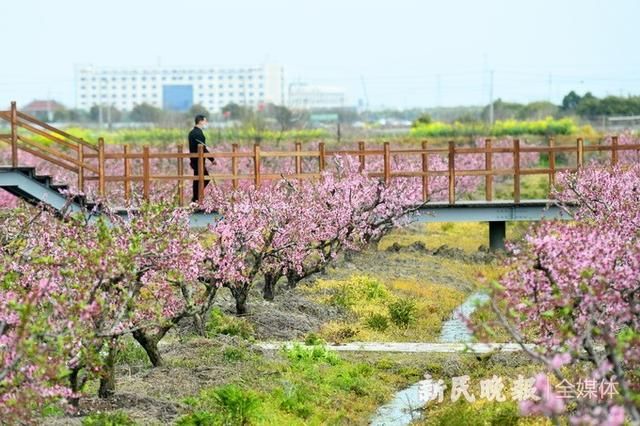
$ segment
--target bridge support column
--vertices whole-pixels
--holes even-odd
[[[501,250],[505,248],[504,241],[505,243],[506,229],[506,221],[489,221],[489,246],[492,251]]]

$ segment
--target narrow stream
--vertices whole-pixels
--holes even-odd
[[[425,404],[420,394],[421,387],[431,384],[431,379],[424,379],[396,393],[393,399],[388,403],[378,408],[370,424],[374,426],[405,426],[420,418],[421,410]],[[473,335],[467,326],[465,322],[478,307],[489,300],[489,295],[477,292],[470,295],[465,302],[454,310],[450,319],[444,322],[438,342],[447,343],[463,343],[471,341]]]

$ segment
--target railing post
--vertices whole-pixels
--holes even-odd
[[[455,204],[455,145],[454,141],[449,141],[448,148],[448,190],[449,204]]]
[[[149,201],[150,177],[150,171],[149,150],[149,146],[145,145],[143,148],[143,198],[145,201]]]
[[[177,163],[178,185],[178,202],[179,206],[184,206],[184,183],[183,179],[184,171],[184,160],[182,156],[183,152],[183,146],[181,143],[177,145],[178,159]]]
[[[255,143],[253,148],[254,170],[254,184],[256,188],[257,189],[260,185],[261,181],[260,176],[260,146],[256,144]]]
[[[295,161],[295,174],[298,175],[297,177],[299,180],[300,176],[298,176],[302,173],[302,166],[300,153],[301,151],[301,143],[299,142],[295,142],[295,150],[296,154],[294,159]]]
[[[78,143],[77,148],[78,170],[78,191],[84,194],[84,165],[83,167],[84,161],[84,146]]]
[[[383,162],[384,166],[384,179],[385,185],[389,185],[391,180],[391,166],[390,161],[391,163],[390,150],[390,143],[388,142],[384,142],[383,146],[384,154],[384,158]]]
[[[551,189],[555,183],[555,158],[556,154],[554,149],[555,145],[555,142],[553,138],[548,138],[549,154],[549,188]]]
[[[519,204],[520,200],[520,140],[515,138],[514,143],[514,151],[513,155],[514,171],[514,202]]]
[[[486,201],[492,201],[493,189],[493,176],[492,153],[492,143],[491,139],[485,139],[485,170],[487,174],[485,176],[485,197]]]
[[[359,171],[362,172],[366,169],[365,168],[366,157],[364,153],[365,149],[365,143],[364,141],[360,141],[358,142],[359,160],[360,165],[359,167]]]
[[[98,163],[99,169],[98,167],[99,175],[99,195],[104,198],[105,194],[105,153],[104,140],[101,136],[98,140]]]
[[[429,166],[428,151],[427,153],[428,146],[428,142],[423,140],[422,145],[422,152],[421,156],[422,164],[422,196],[423,202],[427,202],[429,197],[429,183],[428,178]]]
[[[197,147],[197,151],[198,157],[197,156],[198,167],[198,199],[201,203],[204,198],[204,145],[199,143]]]
[[[325,143],[320,141],[319,146],[319,172],[323,172],[325,168]]]
[[[11,147],[12,163],[12,167],[17,167],[18,163],[17,130],[17,113],[16,102],[12,100],[11,105],[10,117],[11,131]]]
[[[618,136],[613,136],[612,139],[612,147],[611,145],[612,151],[611,160],[611,164],[615,166],[618,162]]]
[[[238,159],[236,155],[237,155],[238,151],[238,143],[233,143],[232,146],[231,170],[232,174],[232,187],[234,190],[238,188],[238,180],[236,176],[237,176],[238,172]]]
[[[129,152],[129,148],[128,144],[123,146],[124,168],[124,191],[125,201],[128,202],[131,196],[130,181],[130,162],[128,156]]]
[[[577,141],[577,168],[579,168],[583,167],[584,161],[584,143],[582,138],[578,138]]]

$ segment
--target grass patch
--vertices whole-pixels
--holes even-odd
[[[415,224],[405,228],[395,229],[383,238],[378,245],[378,250],[385,250],[392,245],[396,243],[402,246],[407,246],[415,242],[421,242],[427,247],[434,249],[443,245],[459,248],[467,252],[472,252],[477,251],[480,246],[488,246],[489,237],[488,224],[477,222],[472,222],[456,223],[450,222],[448,223],[425,223]]]
[[[378,244],[378,250],[384,250],[396,243],[402,246],[408,246],[415,242],[420,242],[429,248],[434,249],[444,245],[461,249],[468,253],[474,253],[480,246],[489,247],[489,225],[485,222],[445,222],[443,223],[417,223],[405,228],[395,229],[383,238]],[[533,176],[528,176],[522,183],[523,187],[531,187],[529,196],[522,196],[523,199],[530,198],[547,198],[542,195],[542,191],[547,185],[545,177]],[[513,241],[522,238],[530,222],[509,222],[506,231],[506,238]],[[495,199],[508,198],[505,194],[500,194]]]
[[[136,424],[126,413],[119,411],[114,412],[106,413],[95,413],[83,418],[82,423],[83,426],[135,426]]]
[[[211,309],[205,329],[208,337],[212,337],[220,334],[232,336],[237,336],[247,340],[253,340],[255,333],[252,324],[244,318],[238,318],[233,316],[225,315],[218,307]]]
[[[276,357],[253,359],[237,373],[237,381],[225,385],[202,389],[197,395],[182,399],[187,407],[187,413],[177,420],[179,425],[243,424],[268,425],[276,424],[297,425],[349,424],[365,424],[378,405],[389,398],[393,391],[406,384],[406,380],[399,372],[396,363],[388,360],[373,364],[367,360],[358,358],[345,359],[323,346],[308,347],[297,345],[281,351]]]
[[[145,351],[131,336],[128,335],[123,337],[119,340],[119,347],[116,356],[116,364],[121,365],[127,365],[131,367],[151,367],[151,364]]]
[[[330,342],[359,341],[432,341],[438,336],[442,323],[465,298],[464,293],[450,287],[433,283],[425,283],[412,280],[390,280],[386,282],[364,275],[355,275],[346,280],[320,280],[312,287],[306,290],[320,302],[345,309],[348,313],[347,319],[343,321],[326,323],[319,333],[320,337]]]

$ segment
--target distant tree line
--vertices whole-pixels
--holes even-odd
[[[536,101],[525,104],[505,101],[499,98],[493,102],[493,114],[494,120],[507,120],[511,119],[528,121],[539,120],[549,117],[558,119],[565,117],[577,117],[589,120],[603,117],[640,115],[640,96],[607,96],[599,99],[589,92],[582,96],[578,95],[575,91],[570,91],[563,99],[560,106],[547,101]],[[432,121],[437,121],[467,123],[489,122],[490,104],[483,108],[469,109],[463,112],[464,107],[448,108],[449,112],[460,111],[459,115],[445,119],[441,118],[443,108],[428,111],[424,110],[412,119],[413,127],[423,124],[428,124]]]
[[[334,124],[350,125],[356,122],[376,122],[383,119],[392,119],[412,122],[414,127],[420,124],[427,124],[433,121],[468,123],[488,123],[490,113],[490,105],[483,106],[470,106],[398,109],[387,109],[372,111],[358,111],[354,108],[330,108],[311,111],[290,109],[284,106],[265,104],[255,108],[229,103],[213,115],[204,106],[196,104],[187,112],[167,111],[145,103],[136,106],[130,111],[122,111],[112,107],[99,108],[96,104],[88,111],[76,109],[63,109],[55,111],[53,118],[54,122],[95,123],[102,122],[105,126],[111,123],[151,123],[163,126],[181,127],[191,122],[194,115],[199,113],[228,122],[240,123],[244,126],[258,130],[267,129],[282,131],[314,127],[314,115],[335,117]],[[544,100],[527,103],[508,102],[499,98],[493,102],[493,120],[540,120],[547,117],[560,118],[570,116],[591,119],[614,116],[640,115],[640,96],[609,96],[598,98],[589,92],[582,96],[571,90],[562,100],[560,106]]]

